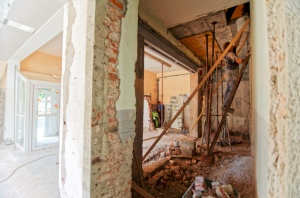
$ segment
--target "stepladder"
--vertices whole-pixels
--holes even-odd
[[[178,104],[177,99],[175,96],[171,96],[170,103],[168,105],[163,125],[164,127],[172,118],[172,114],[174,108],[174,115],[176,115],[179,109],[180,109]],[[183,128],[183,124],[182,113],[177,117],[178,125],[178,126],[181,131]]]

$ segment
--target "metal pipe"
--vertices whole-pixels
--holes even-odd
[[[212,94],[212,88],[213,84],[212,79],[212,74],[209,78],[209,92],[208,90],[209,96],[209,100],[208,107],[207,112],[208,110],[207,119],[207,143],[206,141],[207,147],[207,152],[209,148],[210,135],[211,127],[211,112]],[[215,24],[218,23],[214,21],[214,22],[210,23],[213,25],[212,38],[212,49],[211,64],[211,68],[213,65],[214,59],[214,55],[215,33]]]
[[[216,111],[217,115],[218,115],[218,102],[219,101],[218,98],[219,97],[218,94],[218,89],[217,87],[217,91],[216,94],[217,92],[216,97],[216,107],[217,107]],[[216,68],[216,84],[218,81],[218,65]],[[217,120],[216,125],[217,128],[216,129],[217,131],[218,125],[218,116],[217,117],[216,122]],[[218,59],[218,55],[216,52],[216,59]]]
[[[208,38],[209,34],[205,34],[206,40],[206,75],[208,71]],[[209,90],[209,79],[206,83],[206,93],[205,97],[206,103],[205,101],[206,105],[207,106],[208,106],[209,98],[208,100]],[[207,151],[209,147],[208,140],[208,124],[207,124],[209,120],[208,121],[208,116],[206,116],[206,137]],[[207,107],[206,110],[206,115],[209,115],[209,111]]]
[[[163,128],[163,62],[162,64],[162,97],[161,110],[161,128]]]

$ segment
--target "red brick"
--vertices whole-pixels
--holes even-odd
[[[110,12],[117,16],[117,17],[122,18],[123,16],[115,7],[109,6],[109,8]],[[123,11],[123,6],[122,4],[122,9],[121,9],[121,5],[117,6],[115,3],[115,5]],[[113,1],[117,1],[115,0],[110,0],[113,4]],[[118,4],[120,4],[119,2]]]
[[[114,117],[110,117],[112,118],[109,118],[109,126],[114,126],[118,123],[116,123],[116,119]]]
[[[109,38],[113,40],[114,41],[115,41],[119,42],[120,38],[120,33],[114,32],[109,32],[107,36],[107,38]]]
[[[118,77],[116,74],[110,73],[108,74],[111,81],[115,81],[120,79]]]
[[[109,109],[106,110],[106,111],[110,116],[114,116],[116,114],[116,110],[111,108]]]
[[[108,100],[107,102],[108,108],[114,108],[115,106],[115,102],[112,100]]]
[[[116,71],[114,67],[110,64],[108,67],[108,72],[116,73]]]
[[[116,63],[116,59],[114,58],[109,58],[109,62],[112,63],[116,64],[114,63]],[[109,38],[109,40],[110,40],[110,39]]]

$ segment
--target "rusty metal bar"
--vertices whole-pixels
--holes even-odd
[[[196,88],[191,94],[189,98],[187,100],[183,105],[172,119],[164,129],[157,139],[155,141],[148,150],[145,154],[142,159],[144,161],[147,156],[158,142],[161,138],[166,132],[173,123],[184,109],[189,103],[203,85],[207,80],[217,66],[220,62],[225,56],[229,50],[233,45],[237,39],[241,34],[245,28],[250,22],[250,19],[248,19],[245,23],[244,25],[233,39],[228,46],[224,51],[217,61],[216,61],[214,65],[208,72],[204,77],[200,83]]]
[[[207,151],[209,148],[210,137],[211,125],[211,115],[212,97],[212,91],[213,83],[212,74],[209,78],[209,97],[209,101],[207,111],[207,132],[206,141]],[[215,21],[211,23],[213,25],[212,38],[212,46],[211,63],[211,67],[213,66],[214,58],[214,53],[215,35],[215,25],[217,22]]]
[[[206,106],[210,107],[209,106],[209,97],[210,81],[210,75],[209,78],[207,82],[206,83],[207,87],[206,85]],[[206,34],[205,37],[206,35],[206,69],[207,73],[206,71],[207,74],[209,69],[208,58],[208,36],[210,35]],[[208,139],[208,130],[209,128],[207,123],[209,122],[209,108],[206,108],[206,116],[207,114],[206,121],[206,144],[209,140]],[[209,147],[209,145],[207,144],[208,145],[207,150]]]
[[[218,101],[219,101],[218,97],[219,99],[218,90],[217,88],[216,101],[216,105],[217,109],[216,110],[216,114],[219,115],[218,112]],[[216,68],[216,82],[218,82],[218,65]],[[216,122],[216,130],[218,127],[218,117],[217,115]],[[218,59],[218,55],[216,52],[216,59]]]
[[[161,118],[160,122],[161,124],[161,128],[163,128],[163,122],[164,124],[163,119],[163,108],[164,110],[163,106],[164,108],[163,103],[163,65],[164,65],[162,62],[162,95],[161,110]]]
[[[231,105],[235,95],[238,87],[240,83],[242,76],[243,78],[244,71],[248,63],[250,56],[250,50],[249,50],[245,59],[244,60],[243,66],[237,80],[236,84],[232,93],[228,104],[224,113],[216,134],[212,142],[210,149],[208,151],[206,159],[207,159],[209,155],[210,155],[213,150],[214,147],[216,143],[223,126],[224,123],[226,119],[226,117],[228,113],[228,109],[229,109]]]

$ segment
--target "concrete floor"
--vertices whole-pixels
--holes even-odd
[[[35,151],[28,153],[24,153],[18,149],[14,152],[14,145],[5,145],[5,143],[0,143],[0,197],[7,198],[23,197],[38,198],[59,198],[58,176],[58,172],[59,168],[58,165],[59,157],[58,153],[59,149],[58,146],[50,148]],[[47,155],[51,155],[33,162],[22,167],[15,171],[15,172],[10,178],[5,181],[2,181],[5,179],[17,168],[29,162],[37,159]]]

